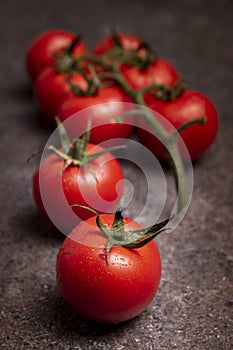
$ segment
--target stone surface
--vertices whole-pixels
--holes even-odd
[[[232,62],[233,57],[232,40],[232,1],[218,1],[198,0],[173,2],[165,1],[124,1],[110,2],[106,0],[89,2],[73,1],[22,1],[1,1],[0,22],[1,44],[0,66],[1,136],[0,140],[1,154],[0,192],[1,200],[0,249],[0,350],[40,349],[69,350],[169,350],[173,349],[182,350],[232,350],[233,265],[232,212]],[[161,56],[171,60],[181,73],[191,88],[200,90],[212,99],[219,111],[220,125],[217,140],[204,157],[194,164],[194,189],[191,205],[183,221],[171,235],[162,235],[156,239],[161,253],[163,265],[163,275],[157,295],[150,307],[134,320],[118,326],[97,325],[82,319],[69,308],[63,300],[56,286],[55,273],[56,255],[64,237],[40,217],[35,207],[31,192],[31,176],[38,163],[38,158],[27,164],[26,159],[31,153],[43,147],[51,132],[38,124],[36,104],[33,99],[30,82],[25,71],[24,62],[25,53],[30,41],[42,30],[60,27],[82,34],[90,48],[111,28],[137,34],[151,42]],[[141,174],[137,171],[132,172],[129,164],[125,170],[138,182]],[[136,202],[140,206],[144,193],[136,193]]]

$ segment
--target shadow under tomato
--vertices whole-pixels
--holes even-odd
[[[107,335],[109,336],[114,335],[114,337],[122,337],[122,332],[125,333],[136,323],[140,316],[126,322],[114,325],[102,324],[90,321],[82,317],[72,309],[70,307],[65,301],[61,295],[57,287],[55,285],[47,291],[45,295],[38,299],[31,310],[32,315],[41,325],[46,328],[50,328],[51,335],[68,340],[74,337],[77,338],[83,337],[82,341],[85,342],[92,337],[100,340]]]

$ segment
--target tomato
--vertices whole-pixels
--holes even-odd
[[[140,89],[155,83],[159,85],[162,84],[171,87],[178,81],[179,75],[171,63],[162,58],[157,58],[150,47],[138,37],[133,35],[122,33],[121,33],[105,38],[94,48],[94,52],[99,55],[106,54],[112,55],[113,58],[119,58],[122,62],[120,66],[120,71],[130,86],[134,89]],[[129,58],[129,51],[133,55]],[[125,60],[121,59],[125,54]]]
[[[59,73],[50,65],[41,70],[34,82],[34,91],[36,100],[38,104],[40,110],[42,114],[49,123],[54,123],[54,118],[56,114],[57,109],[63,95],[70,91],[70,85],[68,81],[68,75],[65,73]],[[80,88],[85,91],[88,86],[88,84],[84,77],[79,73],[73,73],[69,78],[71,82]]]
[[[131,66],[127,64],[123,64],[121,67],[121,72],[124,77],[129,84],[133,89],[140,89],[155,83],[156,84],[162,84],[171,87],[179,80],[179,76],[174,67],[169,62],[162,58],[158,58],[144,69],[139,69],[141,68],[135,66]]]
[[[93,50],[95,54],[101,55],[114,48],[115,47],[121,45],[124,50],[129,51],[138,49],[142,42],[140,38],[135,35],[123,33],[118,33],[109,36],[103,39],[95,46],[94,50]]]
[[[120,66],[128,63],[131,67],[131,65],[135,66],[146,66],[154,59],[154,55],[149,45],[140,39],[138,36],[130,34],[122,33],[115,33],[105,38],[97,44],[93,51],[96,55],[100,55],[107,54],[110,61],[119,60],[120,62]]]
[[[200,156],[210,147],[216,136],[218,128],[218,117],[216,109],[212,102],[207,97],[201,93],[196,91],[186,90],[175,101],[163,101],[149,94],[145,94],[145,101],[148,107],[162,115],[167,120],[177,129],[184,124],[200,118],[205,117],[206,121],[204,125],[197,125],[199,124],[192,125],[182,130],[180,134],[186,146],[192,160],[196,159]],[[155,154],[159,159],[163,161],[167,159],[164,148],[156,137],[142,128],[138,128],[137,133],[139,140]],[[169,131],[170,127],[163,125]],[[159,122],[163,123],[162,118]]]
[[[79,218],[84,219],[92,215],[89,211],[83,209],[78,207],[72,207],[72,213],[70,206],[74,204],[80,204],[92,207],[103,212],[114,210],[122,193],[123,182],[119,183],[123,178],[123,173],[120,165],[116,158],[110,153],[106,153],[97,158],[89,163],[92,172],[85,167],[80,167],[72,164],[62,171],[65,162],[53,152],[52,154],[45,157],[36,171],[33,176],[33,192],[35,201],[41,213],[52,220],[59,229],[68,231],[76,224],[80,221]],[[88,144],[86,154],[94,154],[103,150],[103,148],[92,144]],[[78,215],[72,215],[73,212]],[[103,199],[106,202],[102,203]]]
[[[108,86],[101,89],[95,94],[91,96],[80,96],[73,94],[65,95],[61,102],[56,113],[60,120],[64,121],[71,116],[76,113],[84,110],[81,117],[74,118],[74,130],[85,130],[87,123],[91,113],[92,127],[90,138],[90,142],[97,144],[106,140],[117,138],[127,138],[131,135],[133,128],[133,123],[132,118],[128,118],[128,123],[121,124],[117,123],[116,119],[130,108],[130,105],[124,104],[127,103],[132,102],[128,96],[117,86]],[[94,106],[96,107],[85,112],[85,109]]]
[[[108,257],[108,265],[106,262],[106,250],[107,240],[97,226],[95,216],[85,221],[81,222],[78,226],[74,228],[64,242],[58,253],[56,269],[57,273],[57,282],[60,290],[64,298],[72,308],[87,319],[102,323],[115,324],[129,320],[140,314],[154,298],[161,278],[161,261],[159,251],[153,239],[141,248],[131,249],[120,246],[113,246],[110,251]],[[137,223],[127,218],[124,218],[125,231],[133,230],[142,228]],[[101,214],[100,217],[104,225],[111,229],[113,221],[114,215]]]
[[[52,29],[44,32],[38,35],[32,42],[28,49],[26,56],[26,65],[29,75],[33,81],[41,69],[46,66],[51,64],[53,61],[53,57],[54,53],[68,48],[72,43],[75,39],[75,35],[68,31],[60,29]],[[79,41],[72,50],[72,54],[75,58],[79,56],[86,52],[86,48],[82,41]]]

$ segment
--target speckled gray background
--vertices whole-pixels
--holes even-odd
[[[178,1],[106,1],[58,1],[0,0],[0,66],[1,136],[0,140],[1,154],[0,191],[1,198],[0,241],[0,350],[41,349],[68,350],[155,350],[205,350],[232,350],[232,310],[233,304],[232,207],[232,114],[232,63],[233,59],[232,32],[233,1],[213,1],[204,0]],[[34,205],[31,193],[31,176],[38,162],[34,160],[27,165],[26,158],[35,150],[42,148],[50,132],[37,123],[37,109],[32,97],[30,83],[24,68],[24,57],[27,46],[34,36],[42,30],[55,27],[61,27],[82,34],[90,47],[111,28],[137,34],[153,44],[160,55],[172,61],[191,88],[200,90],[212,99],[218,109],[220,118],[220,130],[215,143],[202,159],[194,164],[195,185],[191,206],[184,220],[172,235],[161,235],[157,240],[163,263],[163,275],[157,295],[153,303],[143,314],[132,321],[119,326],[109,327],[92,324],[80,318],[67,306],[58,292],[55,279],[55,262],[57,252],[64,237],[40,218]],[[140,205],[140,194],[136,199]],[[137,171],[133,176],[137,179]]]

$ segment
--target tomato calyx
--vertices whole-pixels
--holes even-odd
[[[89,163],[94,160],[107,153],[120,148],[124,148],[124,145],[115,146],[107,148],[101,151],[91,154],[86,154],[86,152],[90,137],[91,124],[91,120],[89,119],[86,131],[82,137],[83,138],[77,138],[72,141],[70,141],[65,128],[61,122],[56,116],[56,120],[58,127],[58,131],[62,148],[63,149],[58,149],[52,145],[48,146],[48,150],[52,151],[59,157],[64,160],[64,164],[61,171],[62,172],[68,167],[72,165],[80,167],[86,167],[95,178],[96,178],[94,173]]]
[[[72,52],[75,46],[79,43],[81,39],[81,35],[77,35],[69,47],[63,49],[62,51],[56,52],[53,55],[54,62],[53,63],[53,68],[56,72],[66,74],[66,79],[70,87],[71,92],[79,96],[92,96],[98,93],[98,91],[106,85],[106,83],[102,83],[101,81],[96,73],[94,65],[83,60],[78,59],[73,57]],[[79,73],[83,77],[87,83],[87,88],[85,89],[80,88],[80,87],[72,82],[72,74]]]
[[[112,42],[113,46],[106,51],[105,54],[107,56],[121,62],[121,61],[128,65],[137,67],[142,70],[146,68],[155,62],[157,58],[156,55],[149,44],[144,41],[140,42],[136,48],[126,49],[125,48],[122,43],[120,34],[114,31],[110,37]]]
[[[53,57],[54,61],[53,64],[53,68],[59,73],[70,73],[77,70],[78,69],[77,64],[72,55],[72,52],[74,48],[81,40],[81,36],[77,35],[72,42],[71,45],[58,52],[54,52]]]
[[[186,89],[186,85],[182,80],[178,80],[174,85],[170,87],[164,84],[159,84],[153,83],[153,84],[142,89],[141,90],[143,93],[148,92],[157,98],[161,100],[166,102],[175,100],[183,94],[183,93]]]
[[[80,96],[91,96],[96,95],[99,91],[101,89],[107,84],[103,83],[102,83],[100,79],[96,73],[95,69],[93,65],[89,65],[88,67],[88,71],[80,68],[79,70],[78,70],[87,83],[87,87],[86,89],[82,89],[78,86],[72,82],[71,75],[67,75],[67,81],[70,87],[70,89],[75,95]]]
[[[156,62],[157,58],[149,44],[145,42],[142,42],[139,47],[134,51],[136,52],[132,52],[132,57],[126,58],[126,64],[137,67],[142,70],[144,70],[149,66]]]
[[[109,227],[102,222],[101,218],[99,213],[93,209],[88,207],[76,204],[71,206],[78,206],[82,208],[86,209],[92,212],[96,215],[96,224],[107,240],[106,254],[105,255],[106,264],[108,264],[108,259],[110,250],[114,246],[121,246],[130,249],[137,249],[142,247],[154,239],[157,235],[166,230],[165,227],[169,222],[170,218],[167,219],[148,227],[135,230],[125,230],[124,219],[122,215],[122,210],[121,206],[123,201],[121,200],[120,204],[116,210],[113,222],[111,227]]]
[[[165,230],[163,229],[169,221],[169,218],[159,223],[157,223],[149,227],[136,230],[130,230],[126,231],[124,225],[124,220],[121,209],[118,208],[115,214],[113,223],[111,228],[108,228],[101,220],[100,215],[97,215],[96,220],[97,225],[101,231],[105,236],[108,240],[106,251],[106,263],[108,263],[108,256],[111,248],[115,245],[119,245],[126,248],[132,249],[136,249],[142,247],[156,237],[160,233]]]

